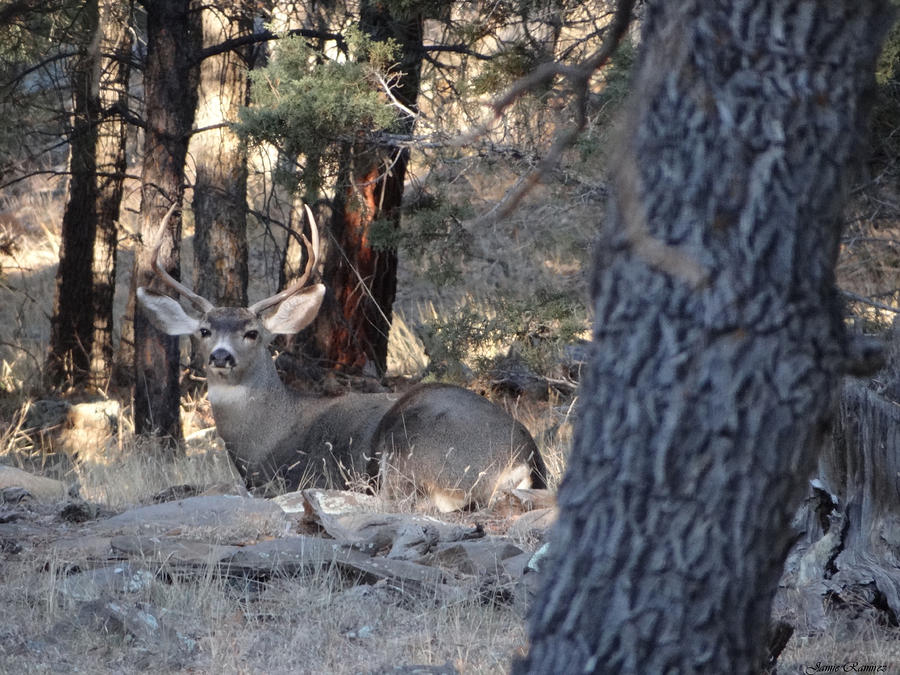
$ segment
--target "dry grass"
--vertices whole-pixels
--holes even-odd
[[[159,621],[153,641],[100,629],[89,604],[66,593],[73,575],[106,564],[105,552],[91,549],[89,531],[59,520],[59,507],[33,503],[17,507],[24,516],[19,525],[41,529],[11,541],[0,524],[0,603],[4,608],[4,620],[0,630],[0,673],[86,672],[99,673],[141,672],[308,673],[367,673],[404,664],[452,664],[462,673],[504,673],[512,656],[524,647],[524,620],[509,606],[484,600],[475,589],[456,603],[444,604],[428,596],[405,595],[387,585],[360,586],[334,569],[258,583],[230,580],[209,573],[190,580],[160,576],[136,592],[103,595],[131,612],[146,611]],[[144,502],[164,487],[182,484],[207,485],[235,480],[233,471],[221,449],[188,451],[187,456],[171,460],[151,441],[127,437],[122,448],[110,446],[105,461],[73,462],[64,478],[79,481],[82,496],[106,509],[119,510]],[[209,531],[181,529],[179,538],[232,544],[248,542],[278,534],[261,530],[257,522]],[[71,545],[72,536],[79,536],[79,546]]]
[[[898,271],[900,264],[900,221],[897,217],[897,199],[893,187],[895,180],[874,183],[865,191],[855,197],[848,208],[848,225],[845,231],[837,267],[837,275],[840,288],[853,295],[846,297],[851,313],[860,320],[866,330],[877,330],[891,324],[900,308],[900,287]]]
[[[526,643],[523,619],[507,606],[486,602],[475,593],[454,605],[399,595],[386,586],[357,586],[335,572],[272,580],[262,585],[236,584],[213,575],[191,580],[160,578],[140,591],[117,599],[128,608],[152,608],[166,628],[156,644],[108,633],[78,618],[82,604],[62,592],[71,573],[97,566],[96,552],[63,550],[55,544],[72,534],[72,528],[50,512],[33,506],[30,518],[47,527],[45,538],[31,539],[19,553],[0,527],[0,604],[5,610],[0,632],[0,672],[165,672],[368,673],[402,664],[452,664],[462,673],[501,673]],[[209,423],[205,400],[186,401],[185,434],[197,438],[185,456],[172,460],[152,442],[131,435],[127,410],[119,417],[119,433],[79,461],[51,454],[52,448],[25,432],[24,404],[41,392],[40,368],[47,345],[53,293],[61,203],[58,186],[45,189],[36,184],[0,202],[0,211],[16,215],[3,221],[6,228],[16,228],[17,252],[2,261],[4,276],[0,289],[0,461],[39,470],[80,486],[82,496],[106,509],[119,510],[141,503],[169,485],[206,485],[234,481],[234,472],[224,453],[203,430]],[[416,333],[423,320],[475,305],[488,310],[496,294],[527,296],[539,284],[585,298],[591,239],[599,209],[591,178],[582,176],[563,185],[540,186],[516,215],[473,233],[477,254],[465,264],[463,286],[431,287],[409,261],[401,260],[396,330],[390,343],[392,370],[405,375],[420,374],[427,361]],[[897,660],[894,645],[879,628],[867,632],[792,639],[782,659],[785,673],[812,664]],[[546,459],[553,488],[561,479],[571,438],[574,399],[555,396],[548,402],[500,401],[531,430]],[[842,284],[858,293],[872,293],[896,283],[895,264],[871,247],[878,243],[857,234],[845,247],[840,267]],[[469,165],[431,177],[448,183],[479,212],[489,209],[515,177]],[[273,292],[271,259],[254,261],[252,297]],[[120,288],[130,267],[128,239],[123,242]],[[503,353],[506,345],[493,343],[473,357]],[[265,239],[260,231],[250,236],[258,245]]]
[[[6,225],[6,232],[12,237],[16,248],[0,260],[2,272],[0,278],[0,306],[2,310],[2,324],[0,328],[0,391],[14,391],[25,383],[36,388],[40,383],[40,372],[49,335],[49,316],[55,288],[55,270],[59,252],[58,224],[61,218],[59,204],[41,191],[25,192],[21,199],[22,205],[17,208],[18,218]]]
[[[158,577],[140,591],[108,597],[130,611],[145,610],[162,626],[153,642],[99,628],[82,600],[73,599],[66,590],[73,576],[104,563],[105,553],[91,549],[88,535],[74,549],[67,541],[81,529],[58,518],[59,507],[32,503],[16,507],[23,516],[18,525],[39,530],[13,540],[0,522],[0,604],[5,608],[0,634],[0,672],[166,672],[367,673],[405,664],[451,664],[462,673],[501,673],[525,644],[524,619],[510,607],[484,598],[475,590],[454,603],[440,603],[433,598],[402,595],[387,586],[359,586],[334,571],[271,580],[262,584],[236,583],[211,574],[190,580]],[[3,283],[0,289],[0,461],[78,485],[82,497],[106,511],[119,511],[147,502],[152,496],[171,485],[207,485],[235,482],[234,470],[214,436],[203,430],[211,424],[205,399],[184,400],[185,435],[193,440],[184,456],[173,458],[154,441],[134,437],[127,407],[118,413],[118,434],[80,445],[77,458],[58,450],[54,433],[35,435],[26,429],[27,407],[41,395],[41,366],[48,342],[61,211],[59,185],[42,192],[36,184],[14,196],[6,195],[0,211],[16,214],[2,222],[15,229],[16,257],[3,259]],[[514,288],[526,294],[532,272],[567,283],[581,263],[568,260],[564,250],[578,234],[561,227],[553,239],[567,242],[541,248],[541,228],[520,220],[485,231],[485,249],[502,251],[503,263],[476,262],[466,273],[466,287],[485,297]],[[428,297],[431,312],[451,311],[466,299],[461,290],[422,290],[408,264],[401,273],[397,328],[391,339],[392,362],[400,374],[419,375],[428,363],[413,328],[402,321],[404,313]],[[509,400],[500,402],[529,427],[547,458],[554,485],[561,475],[570,434],[569,401],[555,400],[549,404]],[[271,261],[256,259],[251,294],[261,296],[273,291]],[[119,287],[126,289],[132,242],[125,236],[122,245]],[[232,541],[249,540],[265,532],[216,532]],[[185,277],[190,278],[190,238],[186,236]],[[260,245],[264,235],[254,231],[250,239]],[[124,297],[117,298],[120,316]]]
[[[792,637],[779,659],[778,673],[841,672],[896,672],[900,664],[900,644],[895,630],[889,630],[864,621],[839,633]],[[821,666],[837,666],[830,671],[824,670]],[[884,668],[875,671],[872,666]],[[820,669],[815,670],[817,663]]]
[[[98,628],[84,601],[67,596],[67,582],[81,570],[90,569],[91,560],[74,558],[63,548],[40,547],[5,559],[0,594],[5,619],[0,630],[0,672],[164,672],[367,673],[403,664],[442,664],[450,661],[463,673],[505,673],[510,657],[524,645],[523,621],[511,609],[484,602],[475,595],[456,604],[439,604],[432,599],[407,597],[387,586],[358,586],[334,572],[320,572],[256,584],[224,579],[213,575],[188,580],[157,578],[136,592],[115,595],[115,602],[126,608],[151,613],[160,623],[153,640],[124,636],[113,630],[105,631]]]

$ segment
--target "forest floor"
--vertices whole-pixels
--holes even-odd
[[[100,424],[89,421],[73,434],[73,421],[40,386],[41,363],[47,348],[58,254],[63,185],[35,180],[3,205],[0,226],[15,235],[16,251],[2,260],[3,283],[0,287],[0,462],[77,487],[79,497],[27,498],[0,504],[0,605],[5,609],[0,635],[0,672],[181,672],[352,673],[396,672],[394,666],[434,667],[414,672],[501,673],[526,646],[523,611],[507,599],[490,599],[476,583],[449,601],[432,593],[399,594],[390,582],[363,587],[336,568],[273,576],[264,583],[239,584],[214,572],[182,578],[165,573],[127,593],[119,588],[88,596],[71,580],[111,564],[108,544],[91,532],[104,519],[152,502],[154,496],[174,486],[225,486],[236,484],[236,475],[213,431],[208,404],[202,394],[187,396],[183,403],[184,436],[189,439],[186,456],[172,459],[152,443],[133,435],[127,402],[120,406],[111,390],[108,401],[85,402],[99,410]],[[419,377],[427,360],[419,335],[423,320],[451,315],[459,307],[490,307],[492,299],[518,288],[523,299],[542,283],[584,299],[589,222],[566,207],[540,247],[540,234],[523,216],[479,233],[472,257],[462,263],[460,283],[431,282],[417,277],[414,263],[402,260],[397,328],[392,334],[390,359],[393,378]],[[554,486],[561,476],[571,432],[570,415],[574,398],[571,391],[538,402],[501,395],[495,398],[530,428],[546,458]],[[251,231],[251,298],[274,293],[278,259],[265,231]],[[116,317],[123,315],[134,244],[126,227],[119,253]],[[492,337],[479,342],[477,359],[503,353],[509,346]],[[217,537],[218,543],[244,545],[267,534],[239,532]],[[191,279],[190,228],[186,228],[183,278]],[[146,634],[125,625],[141,618],[160,627]],[[457,175],[457,190],[491,191]],[[97,606],[97,600],[116,601],[122,615]],[[516,541],[517,545],[533,551],[539,540]],[[461,514],[456,521],[478,522],[478,514]],[[175,534],[188,538],[200,536],[187,530]],[[134,194],[125,207],[136,209]],[[475,385],[489,391],[488,380]]]
[[[437,567],[363,552],[319,533],[304,534],[300,521],[268,500],[236,496],[205,495],[115,512],[101,502],[27,497],[22,502],[0,504],[0,601],[5,615],[0,631],[0,673],[127,672],[281,673],[502,672],[525,645],[522,603],[515,601],[512,576],[500,579],[488,571],[454,570],[453,559]],[[461,544],[448,541],[431,549],[447,551],[469,544],[512,550],[502,555],[528,558],[538,540],[529,536],[514,543],[487,523],[485,514],[446,517],[446,527],[479,537]],[[211,453],[180,460],[192,475],[201,467],[209,470],[208,479],[227,477]],[[291,555],[317,541],[333,549],[315,564],[296,564]],[[172,470],[132,461],[131,483]],[[407,513],[393,516],[405,523],[404,534],[423,516]],[[474,517],[494,535],[470,526]],[[382,511],[370,515],[381,524],[388,516]],[[398,666],[424,669],[395,671]],[[351,553],[350,566],[340,562]],[[117,475],[128,482],[127,471]]]
[[[85,611],[85,601],[66,580],[97,565],[89,523],[143,504],[172,485],[215,486],[234,484],[234,472],[212,431],[208,405],[201,394],[184,399],[185,436],[191,440],[185,456],[170,460],[151,443],[132,435],[127,406],[115,407],[116,432],[55,448],[53,433],[35,433],[44,410],[39,371],[47,348],[59,244],[63,185],[34,181],[2,201],[0,226],[16,233],[17,252],[2,259],[3,283],[0,289],[0,462],[79,486],[80,498],[0,504],[0,522],[28,532],[20,542],[0,535],[0,672],[200,672],[335,673],[424,672],[501,673],[528,644],[521,606],[488,599],[476,587],[448,603],[429,595],[397,596],[388,584],[360,586],[334,570],[273,577],[262,584],[238,585],[220,575],[168,576],[129,593],[110,591],[129,617],[155,621],[163,628],[147,634],[110,628],[124,619],[113,615],[103,629]],[[602,213],[603,191],[597,178],[582,175],[539,186],[515,215],[472,234],[457,283],[449,284],[422,274],[429,266],[401,256],[397,330],[392,333],[391,361],[395,376],[416,377],[427,360],[420,337],[423,324],[453,316],[463,308],[482,310],[493,318],[497,296],[526,300],[541,293],[569,295],[573,304],[586,304],[593,232]],[[780,659],[778,673],[823,672],[823,666],[882,664],[885,672],[900,672],[898,630],[862,616],[834,634],[793,635]],[[552,389],[547,401],[498,397],[531,430],[549,465],[553,487],[561,480],[570,441],[574,392]],[[839,268],[843,288],[873,298],[896,271],[896,261],[874,247],[892,233],[881,232],[878,237],[857,237],[848,241]],[[449,184],[480,213],[502,200],[503,167],[482,167],[429,177]],[[253,230],[258,256],[251,262],[251,299],[274,292],[275,255],[262,230]],[[120,252],[117,316],[123,314],[134,243],[125,235]],[[464,368],[475,370],[480,359],[504,354],[510,344],[493,337],[478,344]],[[85,521],[72,520],[72,503],[89,505]],[[82,548],[61,550],[57,542],[81,539]],[[185,279],[191,279],[189,248],[185,249]],[[245,533],[231,536],[230,543],[250,541]],[[431,666],[402,672],[394,666]],[[518,542],[531,551],[539,541]],[[588,336],[587,311],[581,336]],[[137,208],[133,194],[127,208]]]

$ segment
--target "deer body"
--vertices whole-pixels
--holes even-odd
[[[469,503],[487,504],[499,488],[543,487],[544,468],[534,442],[523,426],[481,396],[460,388],[446,385],[421,385],[404,394],[351,394],[325,399],[302,395],[285,387],[279,380],[278,387],[261,390],[244,385],[236,387],[209,385],[209,397],[218,430],[234,463],[250,487],[263,487],[275,479],[291,490],[299,486],[346,487],[348,479],[361,476],[376,479],[393,494],[425,493],[440,510],[453,510]],[[272,364],[271,373],[278,377]]]
[[[191,301],[201,311],[200,317],[191,317],[174,298],[138,288],[139,305],[158,329],[170,335],[195,334],[207,368],[208,394],[217,428],[237,468],[250,487],[261,487],[276,479],[292,490],[301,485],[343,487],[357,475],[377,479],[383,489],[392,494],[424,493],[442,511],[489,503],[499,489],[519,487],[544,487],[545,466],[536,446],[526,429],[503,410],[468,390],[448,385],[420,385],[403,394],[349,394],[334,398],[307,397],[289,389],[281,381],[266,347],[275,335],[296,333],[313,320],[325,293],[322,285],[303,286],[316,261],[313,254],[300,281],[280,293],[246,308],[217,308],[167,275],[157,264],[158,244],[152,262],[159,278]],[[314,224],[313,235],[312,253],[318,248]],[[160,226],[161,235],[172,210]]]
[[[324,399],[306,396],[290,390],[282,384],[272,363],[269,359],[267,369],[273,378],[263,387],[261,383],[235,386],[210,382],[208,395],[219,435],[223,438],[230,456],[250,487],[260,487],[275,479],[283,480],[288,487],[294,488],[301,484],[322,487],[344,487],[347,476],[371,473],[368,460],[355,452],[357,448],[371,447],[380,417],[392,405],[387,395],[350,394],[336,398]]]

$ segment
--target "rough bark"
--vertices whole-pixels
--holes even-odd
[[[371,241],[371,228],[376,221],[398,227],[408,155],[408,150],[360,142],[349,145],[343,155],[331,223],[331,238],[322,274],[329,292],[316,321],[308,332],[302,346],[306,353],[323,360],[328,366],[351,372],[359,372],[370,362],[379,375],[386,370],[388,336],[396,287],[397,258],[395,249],[373,248]],[[378,42],[392,37],[400,47],[399,69],[403,74],[392,93],[408,109],[415,111],[419,88],[422,54],[423,20],[420,15],[401,17],[391,15],[384,4],[363,2],[360,9],[360,28]],[[408,131],[412,128],[413,119],[407,119]]]
[[[92,266],[94,237],[96,230],[96,161],[95,150],[100,109],[97,76],[99,57],[99,16],[97,0],[88,0],[79,16],[87,42],[72,61],[71,80],[73,99],[71,120],[69,166],[70,178],[61,231],[60,258],[56,276],[56,293],[51,323],[50,344],[45,367],[46,380],[52,387],[81,386],[88,380],[93,326]]]
[[[196,107],[198,69],[196,63],[200,40],[199,12],[189,0],[148,0],[144,2],[147,13],[147,60],[144,77],[146,131],[143,151],[140,229],[144,244],[137,252],[132,282],[131,298],[137,285],[156,285],[150,269],[150,243],[170,204],[183,202],[185,159]],[[178,338],[163,335],[151,325],[140,312],[133,312],[134,347],[134,414],[136,431],[177,438],[181,435],[179,420],[179,359]],[[180,277],[180,260],[181,216],[175,213],[161,247],[160,264],[176,279]]]
[[[196,168],[193,202],[195,232],[194,243],[194,291],[221,306],[247,306],[248,258],[246,235],[246,198],[247,176],[246,155],[236,135],[228,126],[220,126],[196,134],[191,142],[191,152]],[[247,104],[249,85],[245,49],[241,52],[228,52],[205,59],[201,65],[199,98],[196,125],[200,129],[237,121],[239,108]],[[205,6],[202,13],[204,46],[210,46],[251,33],[252,27],[252,5],[246,0],[232,0],[215,6]]]
[[[864,130],[866,102],[880,39],[890,20],[888,2],[783,0],[673,3],[647,2],[643,48],[614,173],[615,201],[602,228],[592,290],[595,313],[595,347],[586,377],[572,456],[559,492],[560,520],[551,542],[551,561],[530,621],[531,651],[515,672],[758,672],[763,661],[771,603],[792,538],[789,525],[815,463],[843,362],[845,338],[833,282],[845,172]]]
[[[98,389],[104,388],[111,377],[114,353],[113,334],[114,325],[113,306],[117,270],[118,224],[126,167],[126,124],[124,114],[128,109],[128,88],[132,42],[132,0],[101,0],[100,9],[101,51],[99,92],[103,115],[97,130],[96,160],[97,172],[97,228],[95,236],[93,258],[93,330],[90,371],[91,385]]]
[[[370,242],[371,226],[378,219],[391,220],[395,226],[399,223],[399,211],[407,160],[405,150],[394,164],[387,153],[365,144],[357,144],[346,153],[349,170],[341,173],[342,177],[349,175],[343,192],[337,195],[330,224],[332,237],[323,272],[329,291],[312,331],[317,342],[312,351],[319,354],[328,366],[348,372],[361,372],[369,362],[380,375],[386,370],[387,344],[396,285],[397,255],[394,249],[375,249]]]

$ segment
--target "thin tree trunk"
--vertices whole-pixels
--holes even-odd
[[[88,0],[79,15],[88,41],[73,60],[71,79],[73,94],[72,126],[70,131],[69,182],[67,200],[63,217],[59,264],[56,277],[56,294],[51,322],[50,345],[45,367],[46,380],[52,387],[81,386],[88,382],[93,334],[93,299],[92,270],[94,238],[97,224],[96,207],[97,192],[95,151],[100,107],[98,88],[98,71],[100,34],[97,0]]]
[[[560,518],[552,539],[546,583],[536,599],[530,622],[531,651],[514,672],[549,673],[577,672],[628,673],[760,672],[772,600],[792,538],[789,524],[821,447],[844,357],[846,339],[833,282],[845,172],[862,137],[878,44],[890,22],[889,2],[876,0],[687,2],[647,2],[642,53],[614,174],[615,202],[602,229],[593,285],[596,343],[586,378],[572,456],[559,492]]]
[[[236,135],[226,125],[197,134],[191,141],[191,152],[197,171],[193,200],[195,230],[194,247],[194,290],[219,306],[247,306],[248,258],[246,235],[246,201],[247,175],[246,154]],[[239,108],[247,104],[249,86],[245,49],[243,53],[227,52],[204,60],[201,66],[197,128],[204,128],[237,121]],[[233,0],[203,8],[204,47],[251,33],[252,28],[252,5],[246,0]]]
[[[145,69],[145,109],[146,129],[143,155],[140,229],[144,245],[137,252],[131,292],[132,299],[136,285],[155,285],[150,266],[150,243],[170,204],[183,202],[185,159],[196,107],[198,69],[196,63],[200,41],[199,10],[188,0],[147,0],[147,63]],[[181,437],[179,410],[180,391],[178,339],[163,334],[154,328],[139,311],[134,311],[134,415],[136,432],[155,433],[176,439]],[[178,212],[172,219],[161,248],[160,263],[175,279],[180,278],[180,260],[181,216]]]
[[[93,265],[94,317],[90,372],[92,387],[102,390],[110,380],[114,355],[113,332],[114,325],[113,306],[117,270],[118,222],[126,168],[126,124],[123,114],[128,108],[128,89],[132,43],[132,12],[133,4],[131,0],[102,0],[100,8],[100,28],[102,35],[100,69],[100,98],[103,110],[103,118],[98,127],[96,152],[97,162],[97,228],[94,245]]]

